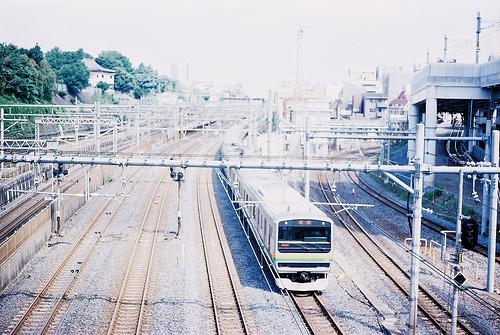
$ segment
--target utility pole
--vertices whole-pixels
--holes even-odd
[[[479,62],[480,45],[480,41],[481,23],[481,18],[479,10],[477,13],[476,22],[477,22],[476,29],[476,48],[475,63],[478,64]]]
[[[306,130],[305,135],[304,152],[304,156],[306,164],[309,162],[309,117],[306,117]],[[305,172],[304,193],[305,198],[308,200],[310,199],[310,170],[306,170]]]
[[[267,117],[267,156],[268,160],[270,158],[271,148],[270,149],[271,144],[271,140],[272,122],[272,100],[273,96],[271,90],[269,90],[268,93]]]
[[[462,232],[461,225],[462,217],[463,195],[463,170],[460,170],[459,175],[459,183],[458,204],[457,208],[456,229],[455,245],[454,266],[454,277],[460,272],[459,267],[460,260],[460,256],[462,249],[462,245],[461,236]],[[452,317],[451,328],[451,335],[457,335],[458,304],[459,296],[459,288],[455,283],[453,286]]]
[[[448,41],[448,37],[445,33],[444,38],[444,47],[443,58],[443,62],[446,63],[447,61],[447,53]]]
[[[136,122],[136,150],[139,155],[140,153],[140,124],[139,115],[139,111],[136,112],[136,118],[135,116]]]
[[[490,189],[490,204],[489,227],[488,259],[487,284],[487,290],[490,294],[494,292],[495,268],[496,238],[498,211],[498,193],[499,189],[498,184],[499,178],[498,174],[493,174],[490,178],[491,182]],[[491,155],[491,162],[493,167],[497,167],[500,166],[499,158],[500,154],[500,131],[495,130],[492,132]]]
[[[248,97],[248,111],[250,118],[250,145],[252,154],[255,154],[256,144],[256,117],[255,112],[252,107],[252,102],[251,97]]]
[[[298,30],[297,35],[297,39],[296,60],[296,64],[295,85],[295,94],[296,98],[298,97],[300,89],[300,83],[302,79],[302,74],[301,76],[302,68],[301,70],[302,54],[302,50],[303,30],[301,26]]]
[[[412,231],[411,263],[410,276],[410,303],[409,326],[410,330],[409,334],[413,335],[417,335],[417,322],[418,302],[419,280],[420,254],[421,221],[422,217],[423,176],[422,167],[424,160],[424,124],[420,123],[416,126],[415,152],[414,161],[415,168],[416,170],[414,180],[413,214]]]
[[[386,164],[391,164],[390,149],[391,151],[391,140],[387,140],[387,159]],[[391,112],[390,110],[389,110],[387,111],[388,117],[388,131],[391,132],[392,132]],[[360,144],[360,148],[361,150],[361,146]]]
[[[82,167],[84,168],[85,176],[85,202],[88,202],[90,198],[90,167]]]
[[[57,194],[56,205],[56,231],[57,235],[62,236],[62,205],[61,184],[61,180],[59,176],[57,176],[56,179],[56,190]]]
[[[95,133],[95,149],[98,155],[99,153],[100,155],[101,145],[101,140],[100,117],[100,103],[96,101],[95,110],[95,123],[94,127]]]
[[[113,129],[113,152],[115,156],[117,153],[117,133],[118,123],[115,118]]]

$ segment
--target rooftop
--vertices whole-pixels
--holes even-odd
[[[115,73],[115,71],[111,69],[108,69],[103,67],[97,63],[96,63],[94,59],[89,58],[85,58],[84,57],[83,62],[88,69],[92,72],[100,72],[111,73]]]
[[[413,77],[412,86],[419,90],[422,86],[431,85],[436,86],[447,85],[484,88],[500,86],[500,59],[495,61],[479,64],[449,63],[433,63],[429,64],[420,71]]]

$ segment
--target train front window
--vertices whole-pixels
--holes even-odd
[[[278,251],[286,253],[326,253],[331,251],[331,225],[329,222],[314,220],[291,220],[287,221],[279,222],[278,237]]]

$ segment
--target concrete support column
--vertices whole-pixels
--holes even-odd
[[[467,125],[466,130],[465,132],[466,136],[474,136],[474,120],[475,116],[473,110],[473,102],[472,98],[469,102],[468,111]],[[473,149],[473,147],[475,143],[472,141],[468,141],[467,144],[467,149],[469,153],[471,153]]]
[[[425,137],[436,137],[437,119],[437,98],[428,97],[426,100],[426,110],[424,122],[425,124]],[[431,165],[436,165],[436,141],[425,141],[425,147],[424,162]],[[426,176],[424,182],[425,186],[433,186],[435,181],[435,177],[433,174]]]

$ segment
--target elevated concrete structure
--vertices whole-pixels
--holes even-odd
[[[463,115],[464,125],[466,130],[465,135],[472,136],[476,116],[485,116],[489,119],[493,110],[500,102],[500,60],[481,64],[436,63],[427,65],[413,77],[412,82],[409,116],[409,128],[414,130],[417,123],[425,122],[425,136],[436,136],[437,122],[438,113],[459,113]],[[436,141],[426,141],[424,162],[435,165],[436,161]],[[408,159],[414,156],[414,143],[409,143]],[[429,176],[426,181],[427,185],[434,183],[433,176]],[[472,142],[468,150],[472,150]]]

